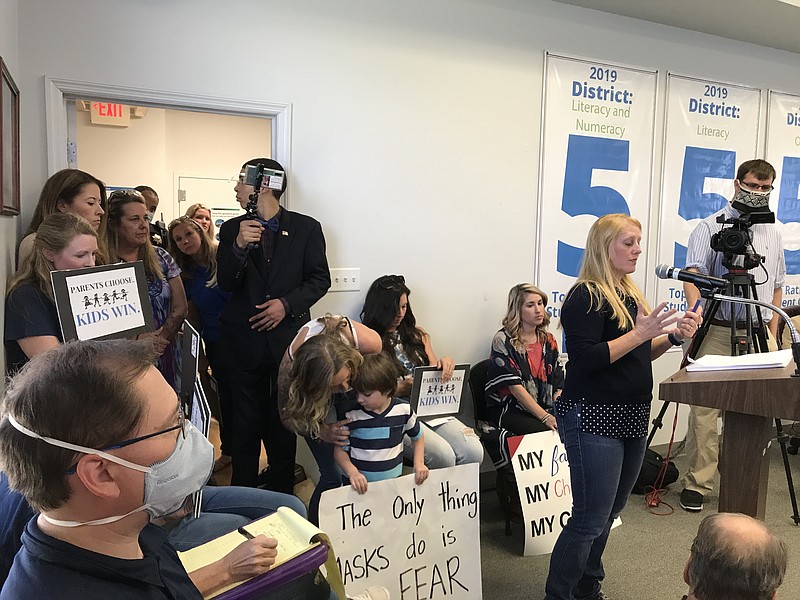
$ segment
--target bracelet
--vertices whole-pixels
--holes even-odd
[[[685,339],[678,339],[673,333],[669,333],[667,337],[668,337],[669,342],[674,346],[681,346],[685,343]]]
[[[546,423],[549,419],[553,418],[553,415],[549,413],[545,413],[547,414],[542,418],[540,420],[541,422],[546,424]]]

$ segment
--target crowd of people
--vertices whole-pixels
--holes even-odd
[[[323,229],[317,220],[280,206],[288,177],[256,190],[245,175],[248,167],[283,172],[277,161],[258,157],[244,163],[234,193],[246,214],[223,222],[217,233],[208,207],[197,203],[166,227],[153,227],[158,194],[147,186],[107,193],[102,180],[76,169],[61,170],[46,181],[30,227],[19,248],[19,268],[7,289],[4,339],[11,382],[0,423],[1,494],[25,533],[13,549],[18,555],[1,597],[52,597],[53,586],[81,584],[133,598],[138,584],[187,599],[267,570],[274,561],[277,541],[260,536],[246,542],[210,570],[185,576],[173,550],[193,547],[285,505],[305,515],[305,508],[293,495],[297,436],[303,437],[319,467],[319,479],[308,507],[308,519],[318,524],[321,494],[344,484],[368,494],[368,483],[400,475],[405,460],[422,486],[430,470],[483,461],[482,442],[461,415],[417,417],[411,405],[415,368],[435,366],[446,384],[453,375],[455,360],[434,352],[430,334],[418,324],[403,275],[380,276],[368,288],[359,322],[338,314],[312,318],[309,310],[331,287]],[[578,278],[564,300],[560,316],[570,360],[562,367],[558,342],[549,328],[548,295],[530,282],[512,286],[502,326],[491,341],[486,392],[489,422],[507,436],[557,431],[569,459],[574,508],[553,549],[545,590],[547,600],[603,600],[603,552],[612,522],[622,510],[643,464],[653,386],[651,361],[694,336],[704,319],[698,292],[687,287],[688,310],[679,315],[663,303],[651,308],[632,278],[643,249],[641,223],[626,214],[600,216],[589,232]],[[130,261],[142,261],[156,327],[135,341],[64,344],[49,272]],[[214,463],[212,448],[176,408],[181,372],[179,333],[186,318],[202,336],[200,370],[214,374],[219,398],[221,457]],[[775,173],[765,161],[748,161],[738,169],[734,201],[721,212],[763,211]],[[757,234],[753,245],[764,244],[770,276],[765,285],[779,302],[785,269],[776,230]],[[708,465],[693,465],[680,501],[688,511],[703,508],[698,490],[709,490]],[[708,276],[721,274],[714,255],[699,249],[706,237],[694,233],[686,266]],[[708,434],[689,432],[692,463],[716,451]],[[685,577],[696,598],[705,599],[692,561],[706,550],[697,541]],[[185,497],[205,486],[200,520],[185,516]],[[206,487],[210,474],[231,464],[231,487]],[[326,597],[333,592],[312,582],[297,597]],[[46,386],[65,391],[47,399],[57,410],[37,410]],[[172,476],[168,492],[149,482],[155,472]],[[132,570],[130,560],[155,557],[158,565]],[[127,596],[116,589],[123,577],[136,582]],[[266,471],[258,469],[262,445],[269,459]],[[53,568],[51,560],[71,565],[70,574]],[[730,311],[719,328],[742,320]],[[168,533],[147,524],[169,520]],[[98,573],[101,569],[116,570],[114,577]]]

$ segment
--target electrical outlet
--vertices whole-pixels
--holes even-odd
[[[331,283],[330,292],[347,291],[360,291],[360,268],[336,268],[330,269]]]

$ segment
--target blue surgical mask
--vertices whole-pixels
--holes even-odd
[[[214,460],[214,450],[212,445],[200,431],[187,421],[184,425],[184,435],[179,435],[174,451],[164,460],[149,466],[142,466],[105,452],[40,435],[21,425],[12,415],[8,414],[8,421],[20,432],[30,437],[38,439],[55,446],[87,454],[94,454],[121,465],[144,473],[144,504],[128,513],[85,522],[57,520],[42,514],[45,520],[55,525],[65,527],[74,527],[86,525],[102,525],[118,521],[136,512],[143,511],[148,513],[151,520],[167,517],[178,511],[184,506],[187,497],[201,489],[211,476]]]

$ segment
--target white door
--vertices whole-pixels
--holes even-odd
[[[184,215],[188,207],[196,203],[204,204],[210,208],[218,239],[219,228],[224,221],[244,213],[237,201],[233,190],[235,183],[231,177],[211,177],[177,174],[176,178],[177,192],[175,196],[177,200],[176,215]]]

